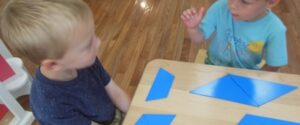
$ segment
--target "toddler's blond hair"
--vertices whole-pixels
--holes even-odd
[[[87,4],[80,0],[10,0],[3,9],[1,15],[0,25],[1,31],[1,36],[6,44],[12,49],[25,56],[35,63],[40,64],[42,60],[47,59],[59,59],[63,57],[68,47],[69,42],[76,27],[88,19],[92,15],[90,9]]]

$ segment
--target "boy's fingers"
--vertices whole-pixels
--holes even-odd
[[[190,10],[188,10],[184,12],[184,16],[188,19],[189,19],[194,15],[192,15]]]
[[[188,19],[185,15],[181,15],[181,19],[184,21],[188,20]]]
[[[183,15],[187,16],[185,15],[188,15],[188,11],[184,11],[183,14]]]
[[[182,15],[182,17],[185,21],[188,20],[189,20],[189,16],[187,15]]]
[[[189,12],[185,11],[183,13],[184,16],[188,15],[188,13]]]
[[[194,16],[198,15],[196,9],[194,8],[189,9],[185,10],[181,16],[182,19],[185,20],[189,20],[193,18]]]
[[[201,7],[199,10],[197,18],[199,19],[197,20],[201,20],[204,14],[204,9],[205,11],[204,7]]]
[[[187,15],[191,15],[191,10],[186,10]]]
[[[188,12],[186,11],[184,11],[183,15],[186,19],[188,15]]]
[[[192,14],[196,14],[197,13],[195,8],[193,8],[191,9],[192,13]]]
[[[199,14],[203,16],[204,10],[205,10],[204,7],[201,7],[199,10]]]
[[[184,20],[186,20],[184,16],[185,15],[181,15],[181,19]]]

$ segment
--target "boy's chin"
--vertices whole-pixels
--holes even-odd
[[[248,20],[238,15],[233,15],[232,13],[232,18],[237,21],[246,21]]]
[[[239,18],[232,18],[236,21],[243,21],[248,22],[248,20]]]
[[[95,63],[96,59],[96,58],[90,61],[85,65],[79,68],[80,69],[82,69],[87,68],[91,66]]]
[[[233,15],[233,19],[237,21],[244,21],[239,17],[234,17]]]

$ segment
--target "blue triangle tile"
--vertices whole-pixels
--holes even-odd
[[[234,81],[232,81],[231,77],[228,75],[225,76],[212,82],[208,84],[195,89],[190,92],[194,94],[201,95],[216,98],[234,102],[240,103],[253,106],[259,106],[253,100],[246,95],[244,91],[239,88]]]
[[[230,74],[230,76],[233,80],[247,95],[249,97],[253,100],[260,106],[277,98],[287,93],[296,89],[297,87],[281,84],[279,83],[266,81],[254,79],[246,77]]]
[[[293,122],[289,121],[287,121],[276,119],[270,118],[259,116],[252,115],[250,114],[246,114],[243,118],[239,123],[238,125],[300,125],[300,123]]]
[[[172,121],[174,120],[175,116],[174,114],[143,114],[135,124],[136,125],[171,125]]]

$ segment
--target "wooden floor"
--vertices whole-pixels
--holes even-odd
[[[154,59],[160,58],[184,61],[193,62],[197,51],[199,47],[205,48],[205,46],[196,45],[191,43],[189,38],[185,33],[184,27],[180,18],[182,11],[191,7],[210,6],[214,0],[121,0],[86,0],[93,10],[95,17],[95,21],[97,28],[96,32],[102,39],[103,42],[100,49],[99,55],[105,67],[117,82],[120,85],[130,93],[133,94],[145,67],[148,62]],[[281,72],[293,73],[300,74],[300,39],[300,0],[282,0],[279,6],[273,9],[281,18],[285,23],[288,29],[287,38],[288,38],[289,64],[287,67],[282,68]]]
[[[120,86],[125,89],[132,95],[137,85],[147,63],[152,60],[159,58],[192,62],[194,61],[197,52],[199,48],[206,48],[207,45],[198,45],[191,42],[186,33],[180,17],[181,13],[186,9],[192,7],[198,7],[203,6],[208,7],[216,0],[121,0],[85,0],[90,6],[94,14],[96,28],[96,32],[102,40],[102,43],[98,54],[104,66]],[[281,72],[300,74],[300,7],[300,0],[290,0],[288,1],[282,0],[280,4],[273,9],[276,12],[286,25],[288,30],[287,35],[289,58],[289,65],[281,69]],[[34,73],[34,66],[29,61],[25,61],[30,72]]]
[[[202,6],[209,7],[214,0],[85,0],[91,7],[95,17],[96,31],[102,40],[102,42],[99,53],[99,56],[104,66],[119,85],[129,93],[133,95],[146,65],[151,60],[160,58],[174,60],[193,62],[199,48],[206,48],[207,45],[197,45],[190,42],[180,18],[181,13],[186,9],[192,7],[198,7]],[[300,5],[300,0],[282,0],[280,4],[273,9],[281,18],[286,25],[288,30],[287,34],[289,57],[289,65],[281,69],[281,72],[300,74]],[[27,61],[24,62],[31,73],[34,73],[34,65],[33,65]]]

